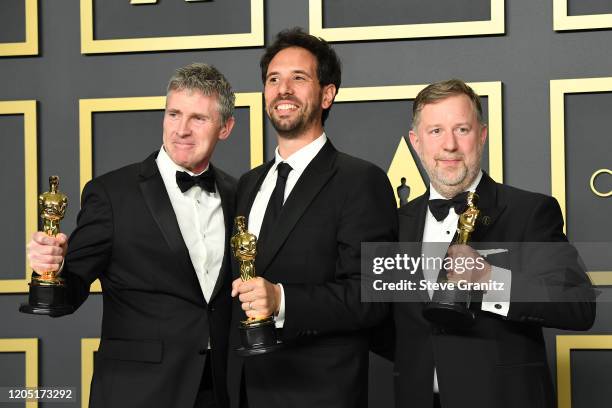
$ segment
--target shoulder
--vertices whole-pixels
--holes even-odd
[[[237,191],[241,191],[244,186],[251,183],[255,183],[271,166],[271,162],[266,162],[250,170],[242,175],[239,179],[237,183]]]
[[[353,181],[358,181],[361,183],[368,180],[385,180],[388,184],[388,178],[385,172],[378,166],[366,160],[358,158],[342,152],[338,152],[335,161],[335,166],[338,170],[339,175],[352,178],[359,177],[359,179]]]
[[[498,197],[499,201],[506,204],[510,207],[525,208],[536,208],[540,206],[551,207],[559,207],[557,200],[553,197],[542,193],[529,191],[504,184],[497,183]]]
[[[214,165],[215,176],[218,182],[222,182],[228,189],[234,192],[235,192],[236,188],[237,188],[238,180],[234,177],[228,173],[227,173],[218,167]]]
[[[103,187],[107,189],[114,190],[118,189],[129,184],[130,181],[136,181],[138,176],[140,167],[139,163],[134,163],[109,172],[101,175],[94,178],[86,184],[85,188]]]
[[[83,193],[101,188],[109,192],[117,192],[125,190],[134,189],[143,174],[148,173],[155,174],[159,174],[155,160],[157,151],[147,157],[144,161],[133,163],[108,172],[95,177],[85,185]]]
[[[419,208],[423,203],[423,201],[428,200],[428,194],[426,193],[422,195],[413,199],[399,208],[398,210],[398,214],[401,215],[410,215],[414,213],[415,209]]]

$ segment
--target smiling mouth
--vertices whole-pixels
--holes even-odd
[[[282,104],[276,105],[274,109],[277,111],[282,113],[289,112],[293,111],[298,109],[298,106],[293,104],[288,103],[284,103]]]

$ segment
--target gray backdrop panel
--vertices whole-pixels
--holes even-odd
[[[24,173],[24,120],[23,115],[0,115],[0,183],[3,198],[0,207],[0,214],[4,214],[2,225],[4,232],[11,239],[4,239],[0,255],[4,261],[0,269],[0,279],[23,279],[25,268],[24,262],[25,222],[24,196],[25,192]]]
[[[612,38],[611,30],[553,32],[551,1],[506,1],[506,35],[339,43],[334,45],[344,63],[343,87],[423,84],[452,77],[473,81],[503,81],[504,178],[510,185],[550,194],[550,138],[549,83],[550,79],[603,77],[612,76],[612,54],[608,51]],[[71,202],[63,228],[68,233],[74,229],[79,197],[78,100],[89,98],[163,95],[168,78],[175,68],[197,60],[215,64],[228,78],[237,92],[262,91],[258,62],[262,48],[228,49],[95,55],[80,54],[79,1],[39,2],[40,56],[0,58],[1,100],[36,99],[38,103],[39,190],[46,190],[48,174],[59,174]],[[0,295],[0,338],[40,337],[40,384],[80,387],[80,338],[100,336],[101,296],[95,293],[75,315],[55,320],[18,314],[17,306],[27,298],[26,294]],[[159,35],[204,34],[222,30],[228,32],[244,32],[250,28],[245,2],[218,2],[187,5],[181,0],[161,0],[156,6],[132,7],[135,16],[122,20],[96,13],[97,34],[103,37]],[[401,135],[407,135],[410,118],[409,102],[369,103],[339,104],[333,108],[327,131],[338,147],[387,167]],[[95,119],[94,142],[105,140],[97,137],[118,131],[123,120],[135,133],[134,141],[119,151],[114,143],[94,146],[95,171],[106,171],[125,162],[140,159],[159,146],[161,138],[160,116],[135,113],[100,115]],[[612,143],[601,124],[579,124],[593,103],[609,111],[612,102],[605,94],[597,101],[579,95],[567,97],[568,170],[581,169],[586,172],[598,152],[610,152]],[[308,25],[308,1],[266,0],[265,5],[265,34],[267,44],[280,29]],[[237,176],[248,169],[248,116],[245,109],[239,110],[237,127],[229,141],[220,145],[215,162]],[[409,23],[413,10],[406,21],[397,21],[363,1],[364,12],[335,9],[332,1],[325,1],[325,24],[335,28],[355,24],[382,24]],[[422,19],[475,20],[491,12],[482,4],[461,10],[447,8],[460,2],[418,2]],[[370,406],[391,407],[391,364],[373,356],[371,380]],[[23,237],[2,235],[2,247],[14,253],[19,278],[23,269]],[[575,374],[583,377],[608,378],[609,367],[582,359]],[[601,303],[592,333],[610,333],[612,305]],[[574,408],[590,407],[589,388],[578,384],[574,375]],[[585,204],[588,219],[609,213],[610,198]],[[568,207],[574,215],[576,200],[585,181],[568,179]],[[275,145],[274,131],[265,120],[265,157],[271,159]],[[547,331],[548,351],[553,372],[555,361],[554,335],[567,332]],[[20,2],[1,1],[0,16],[8,16]],[[2,180],[2,188],[23,188],[23,179]],[[594,240],[599,231],[585,226],[580,239]],[[392,11],[405,7],[404,0],[394,0],[382,5]],[[215,10],[231,6],[231,18],[221,19]],[[199,10],[182,28],[183,10]],[[22,220],[18,213],[23,203],[16,200],[10,216]],[[12,17],[8,21],[22,34],[23,21]],[[592,3],[587,12],[611,12]],[[583,2],[570,0],[570,14],[583,12],[572,7]],[[612,299],[611,289],[604,289],[601,298]],[[114,5],[128,8],[129,0],[121,0]],[[208,24],[209,12],[219,23]],[[17,221],[17,231],[23,231],[23,221]],[[570,231],[580,231],[579,226],[569,224]],[[600,167],[610,168],[609,158]],[[3,121],[0,127],[3,135],[7,126]],[[19,153],[19,146],[6,146]]]
[[[25,0],[3,0],[2,3],[0,15],[0,43],[21,42],[25,41]]]
[[[607,14],[612,13],[612,5],[609,0],[567,0],[568,4],[568,15],[579,15],[602,14]]]
[[[490,0],[457,0],[450,2],[443,0],[406,0],[401,2],[386,0],[373,2],[368,0],[323,0],[323,27],[334,27],[415,24],[465,21],[490,20]]]
[[[99,39],[111,39],[176,36],[212,34],[242,33],[250,31],[250,0],[217,1],[207,2],[187,2],[183,0],[160,0],[155,4],[132,5],[129,0],[94,0],[94,38]]]

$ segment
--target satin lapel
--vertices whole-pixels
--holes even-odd
[[[506,208],[506,204],[499,204],[497,198],[497,187],[496,182],[489,177],[487,173],[483,171],[483,176],[476,190],[476,191],[479,196],[479,200],[477,206],[480,210],[480,212],[475,230],[472,234],[471,240],[478,242],[483,242],[487,236],[492,227]]]
[[[334,164],[337,152],[329,140],[306,168],[288,197],[278,217],[274,231],[270,233],[266,242],[262,243],[260,252],[256,259],[256,268],[258,275],[264,275],[268,266],[293,229],[295,225],[307,209],[318,193],[333,175],[336,171]]]
[[[399,234],[401,242],[421,242],[418,253],[412,256],[419,256],[422,251],[422,241],[424,232],[424,228],[427,210],[427,205],[429,197],[429,190],[425,194],[417,198],[406,206],[399,210]],[[418,266],[413,281],[419,282],[425,278],[422,270],[422,264]],[[429,298],[426,291],[419,290],[418,293],[422,302],[429,302]]]
[[[235,188],[232,187],[232,182],[222,173],[217,170],[216,173],[216,185],[220,195],[222,205],[225,227],[225,237],[224,254],[219,275],[215,284],[210,300],[214,299],[222,287],[225,280],[231,278],[231,273],[228,269],[230,268],[230,261],[228,258],[231,253],[229,246],[229,243],[232,232],[235,203]]]
[[[252,206],[260,187],[264,180],[269,170],[274,165],[274,160],[272,160],[256,169],[254,174],[249,179],[243,189],[237,193],[239,193],[236,211],[236,216],[244,216],[248,218]]]
[[[427,208],[427,202],[430,194],[427,192],[424,194],[405,206],[398,211],[400,223],[399,228],[400,241],[407,242],[418,242],[422,241]]]
[[[192,287],[193,291],[192,295],[203,302],[205,301],[185,244],[173,209],[170,200],[153,155],[142,163],[140,187],[142,193],[146,204],[159,228],[166,242],[174,256],[177,262],[176,263],[185,274],[194,280],[194,285],[185,285]]]

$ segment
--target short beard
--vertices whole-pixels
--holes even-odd
[[[276,119],[272,116],[269,116],[271,122],[279,137],[290,140],[295,139],[300,135],[304,133],[309,127],[306,118],[302,117],[296,122],[288,126],[284,126]]]
[[[475,179],[480,171],[480,166],[475,166],[474,168],[470,168],[464,164],[464,165],[459,174],[453,179],[438,176],[436,168],[430,169],[424,166],[430,179],[431,183],[436,190],[443,196],[450,199],[456,195],[461,193],[467,189]]]
[[[321,115],[321,112],[313,111],[307,116],[303,115],[294,123],[284,126],[275,118],[269,114],[269,118],[279,137],[289,140],[298,138],[299,136],[303,134],[311,128],[316,121],[317,115]]]

